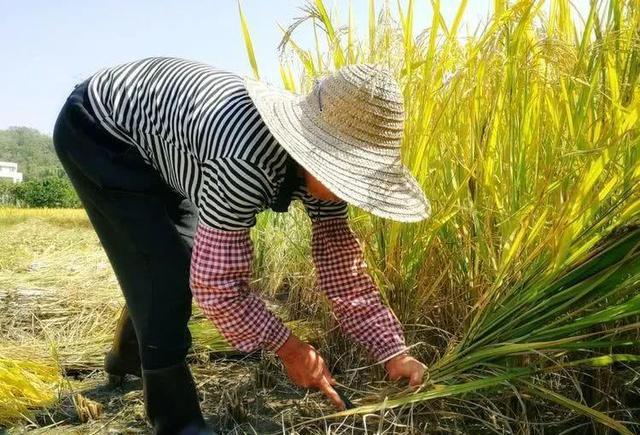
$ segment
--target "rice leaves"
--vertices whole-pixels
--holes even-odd
[[[615,360],[620,348],[637,352],[640,278],[640,88],[637,83],[640,72],[640,8],[635,1],[593,1],[582,23],[568,1],[493,1],[493,16],[474,34],[462,37],[459,30],[468,2],[461,1],[452,23],[445,22],[439,0],[432,1],[432,22],[416,23],[413,2],[399,2],[393,15],[387,1],[379,8],[370,0],[367,36],[359,44],[350,13],[346,26],[340,26],[338,17],[329,17],[321,2],[310,3],[306,9],[329,37],[326,57],[335,59],[332,63],[313,62],[303,47],[292,47],[308,78],[337,69],[344,63],[375,62],[388,66],[397,77],[405,97],[406,117],[402,159],[423,186],[434,207],[431,220],[409,225],[386,221],[352,209],[353,226],[369,242],[366,247],[367,262],[384,296],[405,325],[427,325],[428,334],[406,330],[414,340],[430,343],[432,349],[446,348],[438,357],[424,351],[424,359],[430,359],[430,382],[421,391],[379,401],[338,415],[375,413],[381,409],[504,386],[505,382],[571,409],[625,434],[630,430],[603,413],[543,385],[534,375],[548,367],[562,367],[588,357]],[[344,29],[349,46],[369,47],[343,57],[340,27]],[[287,47],[302,19],[289,28],[281,46]],[[628,364],[638,364],[637,356],[630,354]]]
[[[254,51],[253,46],[248,27],[248,25],[239,0],[238,1],[238,7],[240,18],[240,22],[248,57],[250,61],[254,76],[255,79],[260,79],[257,62]]]

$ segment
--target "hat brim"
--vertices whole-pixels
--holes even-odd
[[[430,204],[418,182],[402,162],[396,150],[365,142],[341,132],[318,117],[309,108],[304,97],[252,78],[244,77],[247,91],[271,133],[295,160],[338,197],[377,216],[403,222],[415,222],[428,218],[431,213]]]

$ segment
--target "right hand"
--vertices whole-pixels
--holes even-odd
[[[288,376],[293,383],[303,388],[314,388],[322,391],[329,400],[340,410],[345,410],[345,405],[338,394],[332,386],[336,384],[323,359],[313,346],[301,341],[292,334],[276,353],[282,361],[285,367]]]

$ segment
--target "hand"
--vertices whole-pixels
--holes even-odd
[[[392,358],[385,363],[385,367],[391,381],[396,381],[402,378],[409,378],[409,385],[414,389],[418,387],[422,384],[426,367],[423,363],[408,355],[402,354]]]
[[[345,410],[345,405],[333,387],[336,383],[326,366],[323,359],[313,346],[301,341],[291,334],[287,340],[276,353],[282,361],[285,367],[288,376],[293,383],[304,388],[313,388],[318,389],[323,392],[328,399],[340,410]]]

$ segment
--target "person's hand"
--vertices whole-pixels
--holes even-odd
[[[313,346],[301,341],[292,334],[276,353],[282,361],[285,367],[288,376],[293,383],[303,388],[314,388],[322,391],[331,402],[340,410],[345,410],[345,405],[338,394],[332,386],[336,383],[325,364],[323,359]]]
[[[414,389],[418,387],[422,384],[426,368],[425,365],[416,359],[406,354],[402,354],[392,358],[385,363],[385,368],[388,374],[390,380],[395,381],[405,378],[409,378],[409,385]]]

